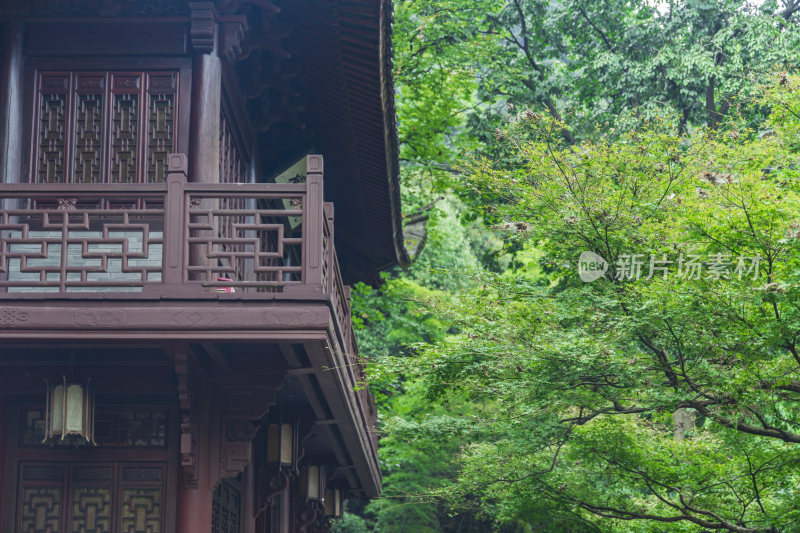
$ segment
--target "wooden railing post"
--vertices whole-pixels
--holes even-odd
[[[324,202],[324,214],[327,231],[323,230],[323,239],[327,236],[328,241],[327,246],[323,245],[323,249],[325,253],[323,260],[327,265],[327,274],[323,280],[325,285],[324,290],[331,295],[335,289],[335,280],[338,274],[334,271],[336,263],[335,259],[334,218],[334,205],[330,202]]]
[[[323,292],[323,271],[322,267],[323,257],[323,160],[321,155],[308,155],[307,160],[307,195],[303,207],[304,212],[303,217],[303,283],[305,287],[316,292]]]
[[[163,283],[167,285],[179,285],[183,283],[185,239],[186,209],[184,194],[184,186],[187,180],[187,174],[188,164],[186,155],[181,153],[170,153],[168,157],[167,192],[164,204],[164,222]]]
[[[345,321],[344,327],[345,349],[350,355],[351,359],[360,367],[360,363],[358,360],[353,338],[354,334],[352,319],[351,302],[351,287],[348,285],[344,286],[345,302],[345,306],[347,316],[343,318]]]

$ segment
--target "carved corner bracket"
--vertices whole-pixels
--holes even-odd
[[[320,517],[324,517],[324,510],[319,502],[314,501],[310,501],[303,499],[299,499],[298,502],[296,514],[297,530],[302,533],[311,533],[316,528],[314,528]]]
[[[263,417],[277,400],[277,389],[265,387],[239,387],[222,391],[222,433],[220,441],[220,447],[219,478],[232,478],[244,470],[251,461],[252,442],[258,431],[258,426],[253,422]]]
[[[218,19],[220,23],[222,46],[221,44],[222,55],[230,61],[234,61],[244,53],[244,44],[248,29],[248,25],[246,17],[238,15],[220,16]]]

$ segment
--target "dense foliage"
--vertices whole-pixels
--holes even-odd
[[[353,304],[362,354],[370,361],[370,381],[379,402],[384,495],[337,526],[339,531],[421,532],[554,531],[800,531],[800,451],[800,304],[800,168],[800,81],[792,74],[800,40],[796,19],[800,2],[712,0],[661,2],[498,0],[396,0],[395,46],[405,210],[414,221],[427,220],[427,246],[408,272],[389,272],[382,288],[356,287]]]

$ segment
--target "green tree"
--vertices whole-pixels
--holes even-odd
[[[623,465],[663,463],[667,483],[723,474],[719,488],[695,487],[697,509],[740,513],[739,521],[789,531],[793,516],[769,523],[792,504],[793,454],[784,455],[772,436],[742,436],[690,407],[676,407],[688,392],[647,386],[645,401],[627,386],[644,376],[641,345],[629,340],[634,325],[658,319],[661,308],[644,306],[632,286],[623,291],[633,319],[627,320],[603,306],[622,305],[613,289],[599,296],[574,280],[574,241],[557,229],[559,219],[572,229],[585,228],[574,204],[565,212],[534,211],[523,196],[531,190],[524,177],[544,161],[575,164],[572,155],[605,156],[638,177],[635,198],[659,190],[644,178],[660,175],[661,167],[635,150],[646,148],[698,162],[708,155],[716,162],[739,156],[745,139],[753,174],[760,164],[770,178],[791,173],[791,160],[782,166],[761,151],[777,149],[784,156],[800,143],[796,128],[797,98],[777,85],[770,102],[784,101],[765,123],[769,105],[740,105],[758,96],[762,81],[777,67],[791,68],[798,49],[798,0],[751,2],[723,0],[605,2],[524,0],[395,0],[395,70],[405,211],[411,214],[430,204],[427,247],[409,273],[391,272],[382,288],[357,287],[354,302],[361,352],[372,361],[371,385],[378,395],[385,499],[370,503],[364,515],[370,528],[381,531],[495,531],[501,526],[523,530],[698,530],[690,519],[651,525],[632,516],[602,520],[586,506],[603,500],[657,512],[674,509],[657,499],[640,472],[623,475]],[[563,423],[617,390],[616,383],[599,389],[563,378],[565,367],[618,375],[644,412],[599,414],[587,422]],[[632,242],[651,250],[636,240],[664,229],[663,239],[682,238],[672,209],[667,218],[651,217],[640,232],[636,220],[619,219],[620,246]],[[697,328],[714,325],[701,313],[732,294],[716,294],[701,306],[687,296],[676,308],[695,311]],[[499,374],[493,363],[510,352],[523,359],[545,348],[559,354],[546,365],[508,359]],[[621,194],[607,183],[592,196],[593,205],[616,206]],[[671,438],[673,406],[683,422],[696,421],[697,429],[685,429],[683,445]],[[697,132],[705,126],[729,132],[725,139],[690,140],[678,134]],[[482,154],[490,160],[470,168],[467,181],[454,164],[470,153]],[[574,463],[559,462],[558,469],[512,482],[509,473],[529,474],[548,469],[556,452]],[[723,402],[705,408],[739,425],[736,408]],[[633,456],[610,455],[608,442],[626,436],[619,451],[637,451]],[[726,380],[725,364],[710,365],[713,386]],[[792,419],[793,398],[778,401],[779,417]],[[589,357],[605,350],[617,355],[604,367]],[[767,407],[782,390],[772,389],[755,393]],[[665,303],[681,294],[682,287],[661,286]],[[547,139],[557,156],[531,150]],[[675,197],[687,208],[692,186],[678,180],[689,191]],[[608,178],[599,160],[585,170]],[[623,396],[616,399],[623,410],[635,404]],[[591,327],[570,327],[574,323],[605,328],[603,338]],[[682,165],[668,160],[658,162],[673,171]],[[505,228],[504,246],[491,232]],[[712,342],[695,331],[693,343]],[[760,130],[765,138],[753,141],[750,130]],[[552,190],[552,207],[565,201]],[[744,467],[755,469],[755,476],[741,477]],[[705,184],[696,187],[716,195],[716,188]],[[675,120],[656,123],[665,113]],[[435,495],[452,496],[447,505]],[[724,472],[712,465],[730,463]],[[742,119],[731,127],[732,114]],[[697,210],[707,215],[710,203]]]
[[[529,278],[484,274],[479,284],[438,310],[460,331],[422,352],[404,371],[427,381],[429,399],[449,402],[461,397],[471,414],[448,424],[461,430],[460,476],[438,492],[459,508],[476,504],[500,523],[524,520],[532,527],[549,530],[662,531],[706,531],[770,532],[798,530],[800,438],[800,357],[796,348],[800,329],[800,199],[795,108],[797,80],[785,76],[771,94],[773,134],[758,136],[732,123],[727,134],[680,135],[669,120],[614,139],[564,146],[561,124],[544,115],[524,113],[505,136],[521,165],[511,168],[478,158],[468,170],[473,185],[497,203],[493,209],[517,238],[537,246],[552,283],[544,285]],[[604,257],[609,265],[605,276],[589,284],[578,278],[578,257],[585,251]]]

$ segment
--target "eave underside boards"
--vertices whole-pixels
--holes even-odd
[[[285,47],[302,66],[297,79],[308,98],[308,117],[318,134],[318,151],[325,154],[326,174],[329,178],[325,196],[335,204],[337,212],[348,214],[337,219],[337,244],[344,260],[343,273],[347,284],[356,279],[374,281],[378,269],[397,261],[393,243],[392,209],[400,210],[391,201],[387,171],[387,157],[381,97],[381,84],[379,62],[379,38],[380,2],[347,1],[327,2],[283,2],[278,19],[296,28],[285,40]]]

